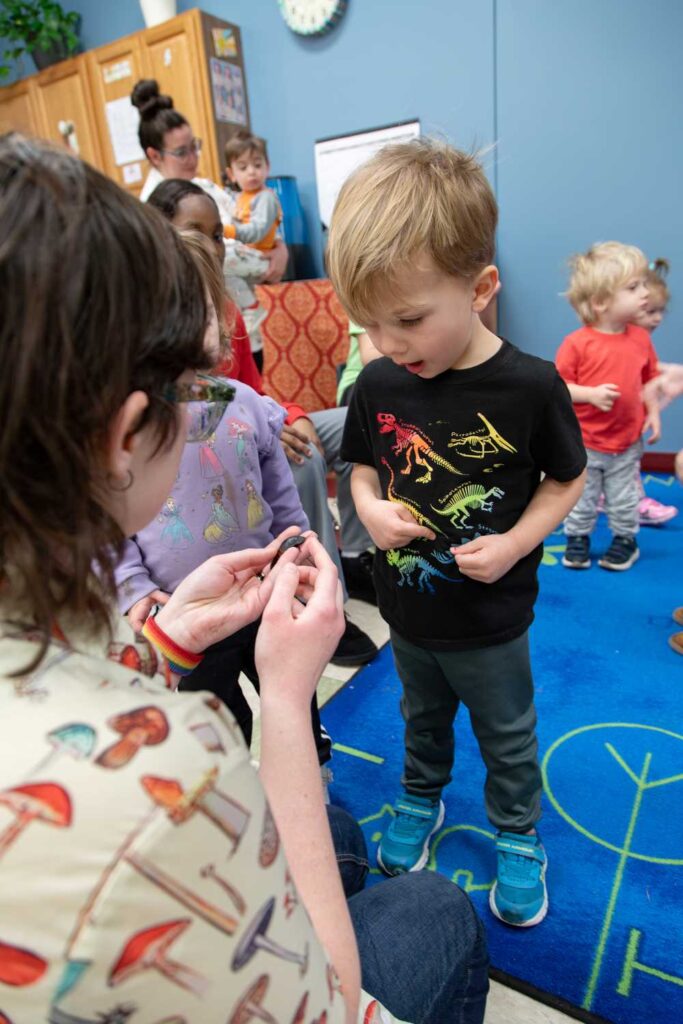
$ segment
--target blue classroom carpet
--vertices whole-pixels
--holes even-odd
[[[499,923],[488,910],[488,896],[495,872],[493,830],[483,810],[484,770],[464,706],[456,720],[456,761],[451,784],[445,792],[446,819],[433,841],[429,865],[467,890],[486,924],[494,976],[584,1021],[635,1024],[683,1021],[683,658],[668,647],[667,637],[680,628],[671,619],[672,608],[683,604],[683,512],[667,525],[640,531],[641,560],[628,572],[566,570],[560,563],[565,542],[561,532],[548,538],[540,574],[540,593],[531,637],[544,785],[543,815],[539,828],[548,856],[549,915],[540,926],[516,930]],[[400,687],[388,645],[324,707],[323,719],[335,742],[333,801],[346,808],[362,823],[372,861],[400,784],[403,726],[398,707]],[[683,509],[683,489],[670,477],[645,477],[648,495]],[[605,550],[610,538],[602,515],[591,546],[596,554]],[[381,879],[375,868],[369,884]]]

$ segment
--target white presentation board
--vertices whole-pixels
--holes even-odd
[[[389,143],[404,142],[420,136],[420,124],[417,119],[374,129],[361,131],[347,135],[317,140],[314,145],[315,168],[319,210],[322,226],[327,230],[338,194],[346,178],[360,165],[372,156],[381,148]]]

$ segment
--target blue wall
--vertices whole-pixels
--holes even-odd
[[[276,0],[203,0],[203,10],[241,25],[253,126],[268,139],[273,173],[296,175],[320,266],[313,156],[314,139],[419,116],[424,131],[442,134],[461,147],[486,147],[496,138],[496,152],[485,161],[500,202],[499,258],[504,285],[500,301],[502,331],[523,347],[551,359],[563,335],[577,326],[573,312],[559,293],[566,287],[566,257],[598,240],[615,238],[639,245],[650,255],[671,259],[672,309],[655,339],[661,358],[683,361],[683,226],[676,179],[683,164],[683,126],[678,108],[683,91],[683,64],[678,53],[683,35],[683,5],[677,0],[534,0],[351,0],[344,20],[327,38],[305,40],[290,34],[280,16]],[[96,0],[63,0],[65,8],[81,12],[83,42],[88,49],[144,27],[138,0],[104,4]],[[683,445],[683,403],[666,411],[661,450],[672,451]],[[195,5],[179,0],[179,12]]]
[[[586,249],[593,241],[615,239],[638,245],[651,257],[664,256],[671,260],[671,311],[653,338],[661,359],[683,361],[683,222],[679,183],[683,166],[683,127],[680,110],[683,82],[680,42],[683,38],[683,5],[676,0],[571,0],[571,4],[544,0],[497,0],[497,182],[501,216],[498,246],[502,272],[501,319],[503,328],[522,348],[550,356],[563,336],[577,326],[575,314],[561,294],[567,284],[566,261],[570,253]],[[673,451],[683,446],[683,399],[664,413],[661,451]]]

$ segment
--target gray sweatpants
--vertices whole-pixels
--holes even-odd
[[[642,455],[643,443],[640,439],[623,453],[609,454],[587,448],[587,475],[583,493],[565,520],[564,531],[567,536],[587,536],[593,531],[598,515],[597,507],[600,495],[604,493],[605,503],[609,527],[614,536],[634,536],[639,530],[638,506],[640,498],[637,469]]]
[[[496,829],[524,833],[539,820],[542,783],[537,756],[536,720],[527,633],[507,643],[474,650],[451,652],[427,650],[408,642],[392,630],[391,641],[397,671],[403,686],[401,709],[405,724],[405,756],[402,783],[410,794],[437,799],[450,780],[455,750],[453,723],[461,700],[469,710],[472,727],[487,770],[484,794],[487,816]]]
[[[357,515],[351,495],[350,485],[352,464],[342,460],[339,455],[348,408],[333,408],[308,414],[322,443],[325,454],[324,459],[313,445],[311,459],[305,458],[303,464],[290,463],[295,483],[305,512],[311,527],[317,534],[326,551],[335,562],[344,588],[343,574],[339,557],[333,519],[327,503],[327,472],[332,469],[337,475],[337,496],[341,527],[342,546],[344,551],[360,553],[372,547],[373,542]]]

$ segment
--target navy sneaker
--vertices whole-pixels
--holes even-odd
[[[399,798],[394,807],[395,816],[382,837],[377,853],[378,866],[387,874],[391,876],[407,872],[421,870],[426,864],[429,853],[429,840],[443,823],[445,811],[443,802],[406,793],[403,797]]]
[[[608,551],[597,561],[600,567],[614,571],[623,571],[629,569],[639,557],[639,550],[635,538],[631,536],[614,536]]]
[[[541,922],[547,914],[548,900],[545,879],[547,857],[537,834],[530,835],[502,832],[496,836],[497,864],[497,878],[490,892],[489,905],[494,915],[505,923],[519,927],[531,927]]]
[[[565,567],[575,569],[586,569],[591,566],[590,551],[590,541],[588,536],[568,536],[565,553],[562,559],[562,563]]]

